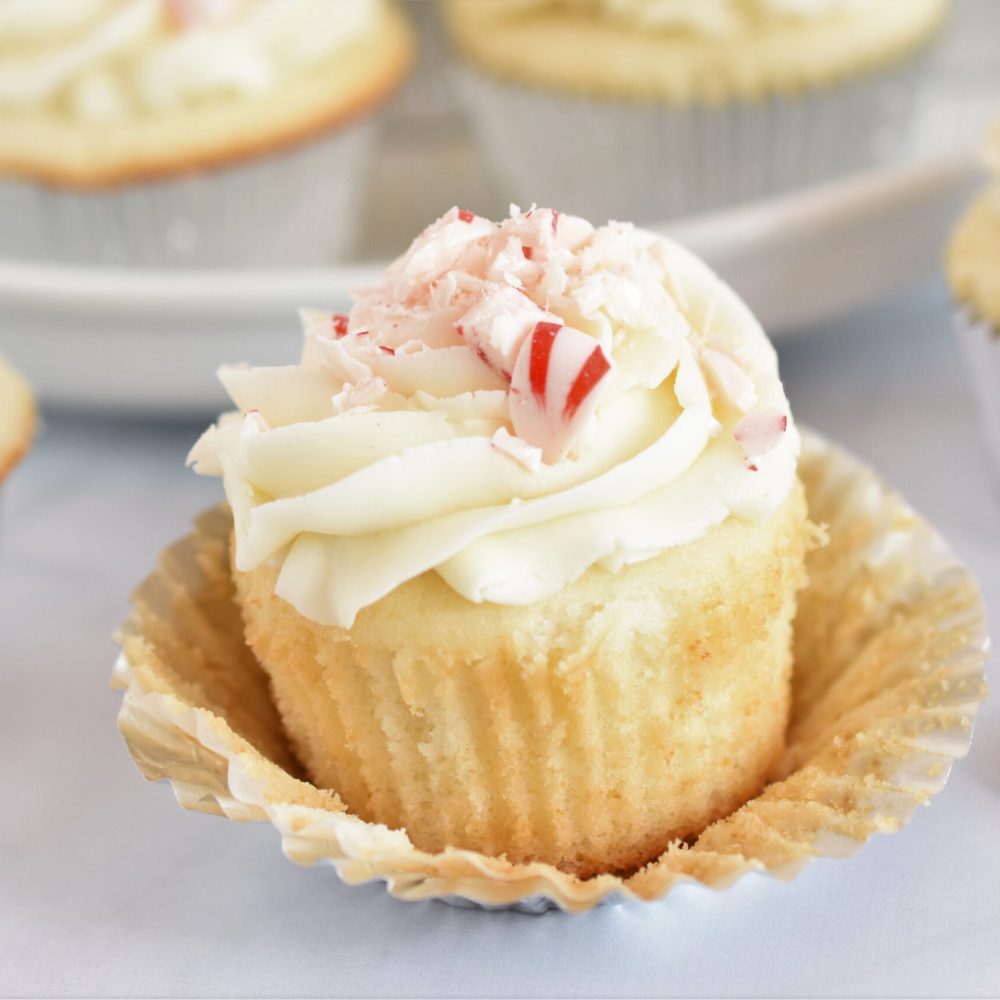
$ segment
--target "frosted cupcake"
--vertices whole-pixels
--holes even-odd
[[[541,860],[582,876],[636,868],[757,793],[782,747],[789,705],[791,624],[811,532],[796,472],[799,441],[768,340],[743,303],[699,261],[676,245],[625,224],[600,228],[548,209],[515,210],[500,224],[454,209],[422,233],[376,287],[358,291],[350,315],[304,312],[305,346],[300,365],[224,368],[220,376],[238,409],[207,431],[191,453],[198,472],[222,475],[234,519],[234,575],[248,642],[268,673],[286,730],[313,782],[336,790],[353,814],[405,831],[423,851],[466,846],[513,862]]]
[[[486,150],[512,198],[556,199],[568,209],[600,218],[659,219],[761,197],[855,171],[897,155],[914,98],[921,51],[937,32],[946,9],[945,0],[488,0],[447,0],[445,7],[453,39],[465,63],[458,88]]]
[[[33,435],[35,423],[35,404],[31,391],[21,376],[0,357],[0,484],[27,451]]]
[[[370,113],[403,78],[411,58],[411,36],[402,15],[383,0],[121,0],[0,0],[0,167],[1,255],[92,263],[213,265],[284,264],[319,262],[345,250],[354,235],[360,179],[371,133]]]
[[[996,459],[995,472],[1000,483],[1000,173],[966,210],[953,235],[947,253],[948,279],[957,304],[954,326],[978,396],[984,420],[988,443]],[[993,134],[989,159],[995,170],[1000,172],[1000,127]]]

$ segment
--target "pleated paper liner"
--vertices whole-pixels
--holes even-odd
[[[803,594],[796,623],[793,709],[785,755],[771,784],[755,799],[707,828],[692,844],[673,844],[661,857],[628,878],[606,875],[583,881],[543,863],[515,865],[471,851],[451,849],[432,855],[415,849],[404,832],[365,822],[349,814],[335,792],[317,788],[305,780],[287,744],[263,671],[244,644],[228,572],[229,513],[220,508],[201,515],[192,534],[163,553],[158,570],[137,590],[112,683],[125,693],[118,721],[132,756],[147,779],[169,779],[182,806],[243,821],[268,820],[278,828],[286,855],[299,864],[331,863],[347,884],[383,879],[394,896],[536,911],[553,906],[579,913],[607,899],[658,900],[678,883],[692,880],[719,890],[751,870],[790,879],[814,856],[847,857],[873,833],[895,831],[944,784],[953,760],[967,753],[977,706],[986,693],[983,670],[988,644],[985,613],[975,582],[932,529],[858,461],[813,436],[807,436],[801,468],[813,521],[829,526],[829,544],[809,555],[810,584]]]

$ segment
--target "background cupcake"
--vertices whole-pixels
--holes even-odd
[[[952,237],[947,254],[948,279],[957,304],[954,325],[983,414],[988,444],[995,458],[994,471],[1000,484],[1000,175],[971,204],[960,221]],[[989,153],[989,161],[996,171],[1000,171],[1000,126],[994,132]]]
[[[355,234],[360,179],[371,132],[370,113],[403,78],[411,59],[411,34],[399,11],[381,0],[0,0],[0,197],[0,254],[21,258],[142,265],[217,265],[318,263],[346,250]]]
[[[35,404],[31,391],[21,376],[0,357],[0,484],[28,449],[34,431],[35,421]]]
[[[850,172],[897,155],[914,98],[919,52],[937,31],[947,7],[943,0],[461,0],[446,0],[445,10],[455,43],[466,61],[458,86],[495,167],[516,200],[557,201],[569,210],[600,218],[634,218],[646,221],[752,199]]]

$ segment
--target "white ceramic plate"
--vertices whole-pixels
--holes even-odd
[[[901,151],[905,164],[778,199],[661,227],[707,259],[747,300],[774,338],[781,338],[903,290],[909,284],[938,272],[946,233],[978,178],[972,149],[986,122],[1000,110],[1000,1],[962,0],[930,65],[928,90],[908,150]],[[382,265],[338,267],[315,271],[207,273],[105,271],[0,261],[0,349],[26,372],[49,404],[128,412],[206,416],[225,402],[212,374],[223,361],[288,362],[299,349],[297,306],[346,309],[348,288],[370,282]],[[506,209],[443,87],[442,68],[447,62],[431,20],[421,19],[423,60],[411,84],[389,113],[373,169],[362,252],[373,261],[400,252],[413,234],[455,202],[495,218]]]
[[[224,400],[212,374],[222,362],[284,363],[296,356],[299,337],[296,309],[303,304],[337,311],[348,308],[348,289],[374,281],[382,265],[359,265],[307,271],[185,273],[115,271],[0,262],[0,350],[29,374],[45,400],[53,404],[127,412],[200,415],[217,410]],[[783,337],[896,292],[940,268],[941,247],[956,213],[976,181],[975,157],[971,153],[852,178],[792,196],[660,227],[709,261],[746,299],[773,337]]]

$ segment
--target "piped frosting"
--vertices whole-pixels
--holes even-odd
[[[599,228],[549,209],[513,210],[500,224],[455,208],[424,231],[375,287],[357,290],[349,315],[304,311],[305,344],[300,364],[270,368],[226,367],[219,374],[238,411],[226,415],[201,438],[190,456],[198,472],[222,475],[235,519],[237,568],[248,571],[270,560],[281,567],[275,591],[310,619],[349,628],[358,612],[420,573],[434,571],[467,600],[526,605],[550,595],[596,564],[611,571],[697,538],[728,517],[767,518],[791,492],[800,445],[769,341],[742,302],[694,256],[666,239],[618,222]]]
[[[83,120],[114,121],[167,112],[209,100],[232,99],[264,92],[291,76],[309,68],[377,28],[381,0],[188,0],[0,0],[0,109],[9,112],[46,112]]]

